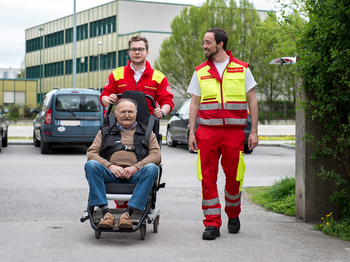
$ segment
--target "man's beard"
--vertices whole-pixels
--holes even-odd
[[[219,50],[218,51],[218,47],[216,44],[216,50],[213,52],[211,52],[207,55],[206,53],[205,55],[207,59],[211,58],[217,54],[218,54]]]

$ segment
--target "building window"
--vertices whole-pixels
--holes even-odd
[[[83,73],[88,72],[88,57],[81,57],[83,58],[78,58],[77,61],[77,66],[76,64],[77,69],[77,73]]]
[[[68,28],[70,29],[66,29],[65,32],[66,34],[65,43],[72,43],[73,41],[73,28]]]
[[[72,71],[73,65],[73,60],[66,60],[65,63],[66,63],[65,68],[65,74],[67,75],[72,74],[73,70]]]
[[[63,75],[63,62],[57,62],[55,63],[45,64],[45,77],[52,77],[59,76]]]
[[[12,91],[4,91],[4,95],[3,102],[5,104],[10,104],[14,103],[14,92]]]
[[[116,69],[116,53],[114,52],[110,52],[112,53],[102,54],[100,56],[100,70]],[[90,72],[99,70],[98,63],[98,56],[90,56]]]
[[[32,67],[27,67],[26,70],[26,74],[27,78],[40,78],[40,66],[34,66]],[[43,65],[41,65],[41,69],[43,69]],[[43,76],[43,71],[41,71],[41,72]]]
[[[26,41],[26,51],[27,53],[35,51],[42,49],[42,41],[43,37],[42,36],[37,38],[31,39]]]
[[[88,24],[84,24],[84,25],[77,26],[77,35],[76,37],[77,41],[84,40],[88,38]],[[72,43],[73,41],[73,28],[70,28],[65,30],[66,38],[65,43]]]
[[[83,57],[81,58],[77,58],[76,61],[76,73],[83,73],[88,72],[88,57]],[[65,75],[68,75],[73,73],[73,60],[66,60],[65,63]]]
[[[6,78],[4,79],[8,78],[8,73],[9,72],[5,71],[3,73],[3,78]]]
[[[15,103],[20,104],[25,104],[25,92],[15,92]]]
[[[63,38],[64,30],[57,32],[51,34],[45,35],[44,39],[45,44],[45,48],[48,48],[56,46],[61,45],[64,43],[63,40],[64,36]]]
[[[126,50],[122,50],[118,51],[118,67],[125,66],[127,65],[129,59],[128,50],[129,49],[124,49]]]
[[[90,23],[90,38],[107,34],[111,33],[116,32],[116,16],[112,16],[114,17],[110,17],[103,19],[91,22]]]

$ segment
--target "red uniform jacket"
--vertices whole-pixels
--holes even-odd
[[[167,78],[160,72],[152,68],[148,61],[146,61],[146,68],[137,84],[134,78],[134,71],[130,66],[131,60],[129,60],[128,65],[124,67],[120,67],[114,70],[109,76],[107,84],[104,86],[103,91],[100,96],[100,101],[103,106],[101,98],[104,96],[108,96],[111,94],[120,94],[127,90],[141,91],[153,97],[157,106],[157,102],[161,107],[165,104],[170,105],[172,111],[174,106],[173,97]],[[153,109],[151,104],[147,99],[149,111],[153,115]]]

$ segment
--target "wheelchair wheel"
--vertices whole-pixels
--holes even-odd
[[[145,240],[146,232],[146,224],[142,224],[140,227],[140,234],[141,240]]]
[[[100,239],[101,233],[100,231],[95,231],[95,237],[96,239]]]
[[[156,219],[154,220],[153,225],[153,231],[154,233],[158,233],[158,229],[160,216],[158,215]]]

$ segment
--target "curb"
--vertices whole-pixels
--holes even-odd
[[[34,145],[33,141],[31,140],[12,140],[14,141],[8,140],[8,145]]]
[[[290,149],[294,149],[295,151],[295,147],[294,145],[290,145],[282,143],[265,143],[259,142],[258,146],[267,147],[281,147]]]

